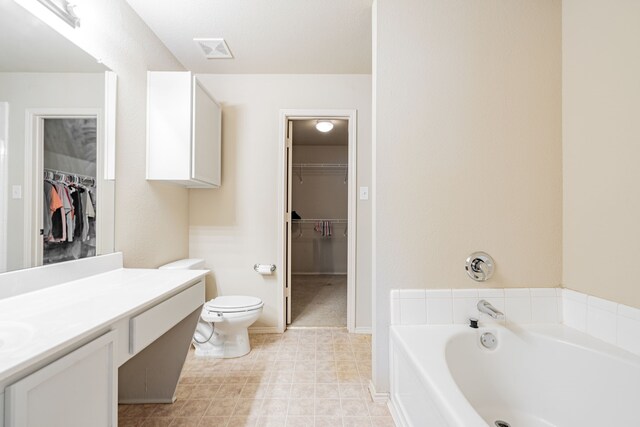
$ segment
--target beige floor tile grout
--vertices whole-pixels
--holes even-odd
[[[318,399],[325,398],[318,394],[318,385],[328,384],[338,392],[328,395],[338,400],[340,425],[346,426],[344,405],[351,399],[360,400],[365,407],[369,423],[380,421],[390,425],[390,415],[383,410],[383,417],[373,416],[370,398],[366,396],[365,384],[370,376],[371,366],[370,337],[348,333],[343,329],[291,329],[280,335],[251,335],[252,352],[243,358],[222,360],[198,359],[190,352],[180,382],[184,396],[183,401],[208,400],[207,406],[197,419],[202,422],[212,405],[220,398],[220,390],[233,390],[233,396],[229,396],[233,404],[225,423],[226,427],[233,427],[232,418],[240,403],[245,404],[244,400],[260,400],[258,409],[252,407],[250,416],[259,424],[261,418],[273,416],[262,412],[266,399],[281,398],[286,401],[286,410],[280,417],[287,424],[299,417],[308,417],[315,424],[320,417],[316,407]],[[294,385],[311,385],[312,395],[308,397],[314,401],[313,415],[292,414],[292,401],[303,397],[294,394]],[[296,378],[297,372],[310,372],[313,377]],[[169,412],[174,424],[179,422],[174,415],[181,413],[177,410]],[[159,406],[145,416],[144,421],[152,419]],[[207,388],[216,391],[205,399],[198,398],[206,396]],[[119,413],[126,420],[127,413],[126,408]],[[318,382],[320,378],[328,380],[328,383]],[[319,378],[317,373],[330,372],[324,375]],[[277,393],[286,390],[280,398]],[[312,378],[313,382],[299,382],[307,380]]]

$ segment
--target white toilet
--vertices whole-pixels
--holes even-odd
[[[248,327],[260,317],[264,304],[259,298],[246,296],[220,296],[205,303],[192,340],[196,356],[205,356],[219,358],[232,358],[246,355],[250,350]],[[204,269],[204,261],[200,259],[185,259],[159,267],[163,269]]]

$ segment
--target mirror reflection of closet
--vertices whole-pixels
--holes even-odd
[[[0,1],[0,273],[114,252],[115,208],[115,128],[116,76],[109,68],[33,14],[30,9],[45,8],[36,2]],[[45,197],[45,178],[68,187],[68,194],[60,188],[67,201],[62,226],[62,213],[53,219],[58,204],[64,202],[64,196],[52,208],[50,187]],[[78,206],[73,205],[75,192],[82,198],[75,202]],[[43,15],[49,16],[51,11],[43,9]],[[91,199],[91,206],[85,198],[85,193]],[[81,212],[81,221],[74,215]]]
[[[41,235],[43,240],[42,255],[42,264],[47,264],[84,258],[96,255],[96,234],[97,190],[96,186],[97,154],[97,117],[43,118],[43,222]]]

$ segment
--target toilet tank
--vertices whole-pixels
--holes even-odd
[[[204,264],[204,259],[182,259],[164,265],[159,267],[159,269],[183,269],[181,270],[190,269],[205,269]]]

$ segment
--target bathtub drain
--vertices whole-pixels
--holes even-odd
[[[495,426],[498,427],[510,427],[510,424],[502,420],[496,420],[495,422]]]

